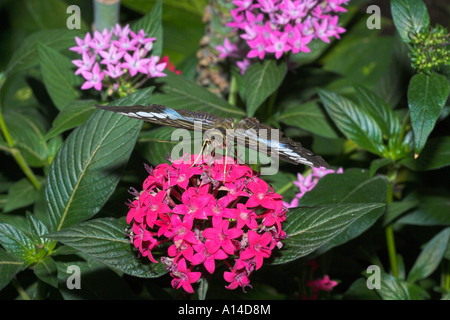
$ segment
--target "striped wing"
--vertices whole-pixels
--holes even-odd
[[[152,104],[148,106],[137,105],[133,106],[104,106],[96,105],[96,107],[105,110],[110,111],[130,117],[142,120],[148,122],[177,128],[181,128],[190,130],[194,130],[194,121],[201,122],[203,131],[214,128],[219,123],[224,120],[224,119],[212,114],[204,112],[195,112],[188,110],[176,110],[160,105]]]
[[[297,164],[302,164],[314,167],[322,167],[331,168],[328,164],[321,156],[315,155],[309,150],[302,147],[301,143],[294,141],[290,138],[284,137],[280,130],[279,141],[271,139],[271,130],[275,129],[260,122],[255,118],[244,118],[235,125],[234,137],[235,137],[237,143],[253,150],[260,151],[264,146],[269,154],[274,151],[278,153],[281,159],[290,163]],[[260,131],[260,129],[265,129],[266,131]]]

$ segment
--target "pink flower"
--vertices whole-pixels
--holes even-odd
[[[220,51],[219,58],[225,58],[233,55],[237,50],[237,45],[235,44],[231,44],[228,38],[225,38],[222,46],[216,46],[216,50]]]
[[[87,81],[82,85],[81,89],[86,90],[92,88],[99,91],[105,88],[109,96],[117,92],[119,96],[125,92],[132,92],[144,83],[147,78],[166,76],[163,72],[167,64],[166,62],[158,63],[159,57],[155,56],[151,56],[151,52],[155,38],[146,36],[144,30],[140,30],[136,33],[130,30],[129,26],[122,27],[118,24],[109,30],[95,31],[93,38],[89,32],[85,35],[84,39],[75,38],[77,45],[69,49],[76,52],[82,56],[81,58],[71,61],[77,68],[75,75],[81,74]],[[139,74],[146,76],[140,81],[135,81],[132,87],[130,88],[131,79],[128,79],[129,75],[133,77]],[[123,76],[127,70],[128,70],[127,76]]]
[[[237,40],[233,43],[227,38],[222,46],[216,47],[220,53],[219,58],[232,58],[243,74],[255,58],[264,59],[272,53],[277,60],[287,53],[310,52],[308,45],[313,39],[319,39],[326,42],[330,42],[330,38],[334,37],[339,39],[339,35],[346,30],[338,26],[338,14],[347,10],[342,6],[347,4],[349,0],[332,0],[328,1],[304,0],[233,0],[235,8],[231,9],[231,21],[226,24],[237,33]],[[244,61],[244,57],[252,60]]]
[[[243,74],[244,74],[246,70],[247,70],[250,65],[251,64],[249,59],[244,58],[242,61],[237,61],[236,64],[239,69],[240,69],[242,75]]]
[[[166,76],[166,74],[162,72],[166,67],[167,63],[164,62],[158,63],[160,57],[152,56],[149,60],[147,72],[152,77],[162,77]]]
[[[124,51],[118,51],[117,47],[113,46],[112,46],[107,50],[109,51],[100,51],[99,54],[103,59],[101,61],[102,64],[107,64],[105,65],[113,64],[117,64],[124,54]]]
[[[74,51],[82,55],[90,51],[90,46],[92,39],[92,38],[90,33],[87,33],[84,38],[85,39],[80,39],[79,37],[75,37],[75,40],[77,44],[77,46],[72,47],[68,50]]]
[[[172,225],[171,232],[165,235],[166,237],[171,238],[173,237],[173,241],[176,242],[180,240],[183,240],[190,243],[194,244],[198,242],[198,241],[191,229],[194,222],[194,218],[192,216],[186,215],[182,222],[180,216],[175,214],[170,217],[171,227]]]
[[[256,179],[258,180],[250,182],[247,186],[252,193],[246,204],[247,207],[255,207],[259,205],[265,208],[273,208],[273,204],[272,199],[280,199],[280,195],[276,194],[269,190],[269,185],[265,181],[261,179]]]
[[[109,69],[104,72],[111,78],[115,79],[123,75],[124,74],[124,70],[122,68],[120,64],[114,65],[112,64],[108,64],[107,67],[107,69]]]
[[[235,217],[237,220],[237,227],[242,229],[245,225],[246,226],[250,229],[256,229],[258,226],[256,219],[256,213],[252,210],[248,209],[247,207],[242,204],[238,203],[237,205],[237,209],[235,209],[236,216]]]
[[[199,193],[197,188],[192,187],[182,194],[182,200],[183,204],[180,204],[174,207],[173,212],[179,214],[190,216],[192,216],[198,219],[205,219],[207,218],[206,214],[206,210],[212,199],[212,196],[209,194],[203,195]]]
[[[108,32],[106,28],[101,32],[100,33],[97,29],[94,33],[94,37],[90,43],[90,47],[94,49],[96,54],[97,52],[103,51],[109,48],[110,44],[110,41],[112,33]]]
[[[215,260],[223,260],[228,258],[228,254],[227,254],[221,249],[220,249],[213,253],[209,252],[206,247],[202,242],[198,244],[193,246],[194,250],[198,252],[194,255],[192,260],[192,264],[195,265],[203,264],[206,270],[211,274],[213,274],[215,270]]]
[[[297,207],[300,200],[306,192],[308,192],[314,188],[320,179],[326,175],[333,173],[339,174],[343,173],[343,169],[341,167],[336,171],[332,169],[327,169],[323,167],[319,168],[312,168],[312,172],[304,176],[299,173],[297,175],[298,181],[294,181],[293,184],[297,186],[300,192],[296,194],[296,196],[290,204],[285,202],[282,203],[286,208],[290,208]]]
[[[250,282],[248,275],[248,274],[245,270],[241,269],[242,270],[231,269],[231,271],[229,272],[224,272],[224,279],[230,283],[226,288],[231,290],[235,289],[239,286],[243,288],[243,289],[245,293],[245,287],[249,286],[250,287],[251,287]]]
[[[92,88],[93,86],[95,90],[100,91],[102,87],[102,81],[104,77],[104,72],[100,72],[100,68],[98,63],[95,63],[94,67],[93,67],[91,72],[87,71],[83,71],[82,74],[86,81],[82,86],[81,88],[82,90],[86,90]]]
[[[260,59],[264,59],[264,57],[266,52],[266,48],[265,41],[262,35],[258,35],[255,40],[252,40],[248,41],[248,44],[251,49],[248,53],[246,57],[251,58],[257,57]]]
[[[150,61],[150,59],[146,58],[142,59],[138,50],[134,51],[133,55],[126,53],[124,56],[124,60],[127,62],[122,63],[122,67],[128,70],[131,76],[135,76],[138,72],[144,74],[148,73],[147,66],[147,65]]]
[[[169,61],[169,58],[166,54],[166,56],[162,57],[160,61],[162,63],[166,63],[167,67],[171,71],[175,73],[176,74],[181,74],[181,71],[175,69],[175,65]]]
[[[72,62],[75,66],[79,67],[78,68],[75,73],[75,75],[82,74],[82,72],[90,72],[90,71],[94,65],[96,56],[91,56],[86,52],[85,51],[82,55],[82,60],[73,60]]]
[[[268,233],[264,233],[261,235],[252,230],[249,230],[248,233],[249,246],[245,250],[241,252],[240,259],[247,260],[251,258],[255,257],[256,261],[256,269],[258,269],[262,266],[263,262],[263,258],[267,258],[271,256],[271,251],[268,246],[271,241],[271,235]]]
[[[266,51],[275,53],[275,58],[279,59],[283,53],[290,50],[291,46],[287,43],[287,39],[288,35],[287,33],[284,34],[280,36],[282,37],[278,37],[273,34],[271,34],[270,41],[271,41],[271,45],[267,46]]]
[[[144,256],[156,264],[155,251],[161,256],[160,260],[171,273],[174,288],[183,288],[189,293],[193,292],[192,281],[187,280],[190,273],[196,274],[194,283],[205,272],[214,274],[218,261],[225,264],[233,270],[224,274],[225,279],[229,282],[228,289],[250,286],[250,277],[254,271],[261,267],[264,259],[270,256],[273,249],[282,247],[281,241],[287,236],[281,228],[286,215],[281,196],[273,192],[267,183],[260,179],[255,172],[245,165],[237,164],[235,159],[227,158],[227,169],[224,160],[205,156],[198,158],[196,154],[183,161],[177,160],[169,164],[162,164],[153,169],[146,167],[149,174],[143,184],[143,191],[132,190],[134,198],[129,204],[127,223],[132,226],[134,247]],[[244,205],[249,202],[253,206]],[[163,245],[167,248],[166,254]]]
[[[194,283],[199,280],[201,276],[201,272],[192,272],[190,267],[188,268],[184,259],[180,259],[178,263],[173,265],[171,275],[174,278],[171,283],[172,287],[176,289],[183,287],[184,290],[189,293],[193,293],[194,291],[192,287],[191,283]]]
[[[310,281],[307,282],[307,286],[312,287],[313,291],[313,292],[322,291],[330,292],[338,283],[337,281],[330,280],[329,276],[325,275],[323,279],[318,279]]]
[[[237,238],[242,235],[242,230],[238,228],[229,228],[229,220],[223,220],[213,225],[213,228],[209,228],[204,230],[202,234],[207,239],[205,245],[209,253],[213,253],[220,249],[223,249],[223,251],[231,255],[234,254],[235,246],[231,240]]]

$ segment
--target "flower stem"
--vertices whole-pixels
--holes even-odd
[[[233,77],[232,75],[230,85],[230,90],[228,98],[228,102],[232,105],[236,106],[237,94],[237,81],[234,75]]]
[[[291,188],[294,184],[292,182],[288,182],[287,184],[282,187],[278,190],[277,191],[278,194],[282,194]]]
[[[385,229],[386,240],[387,244],[388,253],[392,274],[396,277],[398,277],[398,273],[397,256],[394,236],[394,232],[391,223]],[[393,189],[397,173],[396,170],[390,170],[388,173],[388,181],[387,200],[387,204],[393,202]]]
[[[115,25],[119,21],[120,1],[118,0],[94,0],[94,21],[95,29],[101,31],[105,28],[109,29],[111,27]]]
[[[36,190],[40,190],[41,186],[33,172],[26,162],[21,153],[19,150],[14,148],[15,149],[11,149],[11,153],[21,169],[36,189]]]
[[[0,106],[0,128],[3,135],[7,143],[10,148],[8,150],[12,155],[19,166],[30,181],[37,190],[40,190],[41,186],[36,177],[26,162],[21,153],[17,148],[13,148],[15,143],[9,132],[4,120],[1,105]],[[0,89],[1,92],[1,86]]]
[[[31,300],[27,293],[26,292],[15,277],[14,277],[11,282],[11,283],[15,288],[19,294],[22,298],[24,300]]]
[[[441,286],[445,291],[446,292],[450,292],[450,262],[444,259],[442,266],[441,281]]]

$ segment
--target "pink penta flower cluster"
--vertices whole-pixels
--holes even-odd
[[[93,88],[99,92],[104,88],[108,88],[113,91],[118,91],[127,82],[133,77],[133,81],[137,87],[150,78],[166,76],[163,72],[167,65],[167,61],[161,62],[159,56],[153,55],[151,53],[156,38],[148,37],[142,29],[136,33],[132,31],[128,25],[122,27],[118,24],[109,30],[105,28],[103,31],[94,31],[93,36],[88,32],[83,39],[75,37],[77,45],[69,49],[81,55],[81,59],[71,61],[77,68],[75,75],[81,74],[85,81],[81,88],[85,90]]]
[[[290,208],[297,207],[300,199],[302,198],[305,193],[313,189],[321,178],[326,175],[333,173],[342,174],[344,169],[340,168],[336,171],[332,169],[327,169],[323,167],[317,168],[312,167],[312,171],[305,176],[298,172],[297,176],[298,180],[292,183],[297,186],[299,190],[294,199],[289,203],[283,202],[283,204],[286,208]]]
[[[188,293],[193,293],[192,284],[207,273],[214,273],[218,261],[223,261],[230,270],[224,273],[224,279],[229,283],[225,288],[232,289],[250,286],[250,275],[263,266],[263,260],[270,257],[274,248],[282,246],[281,241],[286,235],[281,226],[286,217],[286,211],[282,203],[282,196],[278,194],[248,166],[236,163],[234,159],[216,159],[210,156],[197,158],[197,154],[185,159],[176,160],[169,164],[161,164],[153,169],[147,167],[149,175],[144,182],[142,192],[134,191],[134,199],[130,202],[127,222],[132,228],[132,241],[141,254],[156,264],[155,252],[167,251],[160,259],[173,278],[172,286],[177,289],[181,287]]]
[[[273,54],[277,60],[285,53],[311,52],[307,45],[314,39],[319,39],[329,44],[331,38],[340,38],[340,34],[345,32],[345,28],[339,27],[337,14],[348,11],[342,6],[348,4],[349,0],[234,0],[233,4],[237,7],[231,10],[232,21],[226,24],[237,32],[241,42],[231,43],[229,39],[225,39],[223,45],[215,47],[220,53],[221,58],[229,57],[237,60],[237,64],[243,74],[250,63],[250,59],[255,58],[264,59],[266,55]]]

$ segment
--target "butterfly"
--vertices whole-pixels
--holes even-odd
[[[138,105],[132,106],[106,106],[96,105],[97,108],[113,112],[133,118],[160,125],[191,130],[195,129],[195,122],[201,122],[201,127],[204,132],[209,130],[222,136],[222,140],[226,144],[229,138],[235,139],[237,143],[253,150],[259,151],[263,150],[268,156],[273,152],[278,153],[280,159],[293,164],[302,164],[314,167],[320,167],[331,168],[328,164],[321,156],[315,155],[309,150],[303,147],[301,143],[284,136],[280,133],[279,139],[271,139],[271,135],[266,133],[275,129],[263,123],[252,117],[245,118],[237,122],[232,118],[222,118],[210,113],[200,111],[180,110],[175,110],[168,107],[156,104],[151,104],[147,106]]]

